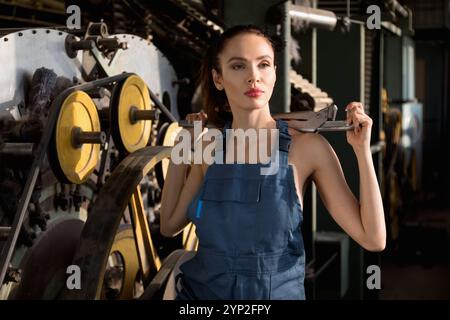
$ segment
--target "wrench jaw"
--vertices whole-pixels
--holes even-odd
[[[329,132],[334,131],[332,132],[341,131],[347,131],[352,130],[354,129],[354,125],[347,125],[346,121],[326,121],[322,126],[318,128],[318,132]]]
[[[352,130],[354,125],[347,125],[345,121],[335,121],[338,109],[335,104],[331,104],[331,105],[317,112],[309,111],[303,111],[277,114],[273,115],[273,119],[281,119],[286,121],[289,127],[300,132],[309,133]]]

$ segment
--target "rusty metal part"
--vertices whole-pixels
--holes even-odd
[[[62,299],[94,299],[100,297],[101,289],[108,257],[112,247],[115,236],[124,212],[143,177],[161,160],[170,156],[171,147],[146,147],[128,155],[115,169],[100,191],[99,195],[90,212],[83,231],[77,252],[72,263],[80,266],[83,276],[81,282],[81,290],[64,290]]]

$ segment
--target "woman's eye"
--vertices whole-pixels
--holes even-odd
[[[270,67],[270,64],[268,63],[263,63],[260,65],[264,68]]]
[[[233,65],[232,68],[234,70],[238,70],[244,68],[244,66],[242,65]]]

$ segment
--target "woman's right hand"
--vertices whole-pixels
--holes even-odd
[[[197,113],[190,113],[186,115],[186,121],[191,124],[194,124],[194,121],[201,121],[202,126],[202,130],[205,125],[207,120],[207,115],[205,112],[201,111]],[[189,129],[191,129],[190,127]]]
[[[201,130],[200,130],[198,135],[202,132],[203,132],[205,124],[206,124],[207,116],[206,112],[201,111],[197,113],[190,113],[186,115],[186,121],[191,124],[194,124],[194,121],[201,121]],[[189,132],[192,138],[191,141],[193,147],[194,145],[194,141],[196,141],[198,137],[199,136],[195,136],[195,134],[194,127],[190,127],[186,128]]]

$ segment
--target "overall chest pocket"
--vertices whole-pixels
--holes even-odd
[[[227,179],[207,180],[200,195],[195,213],[198,235],[201,245],[227,251],[238,252],[254,252],[255,244],[257,237],[256,225],[261,207],[261,181],[236,178]]]

